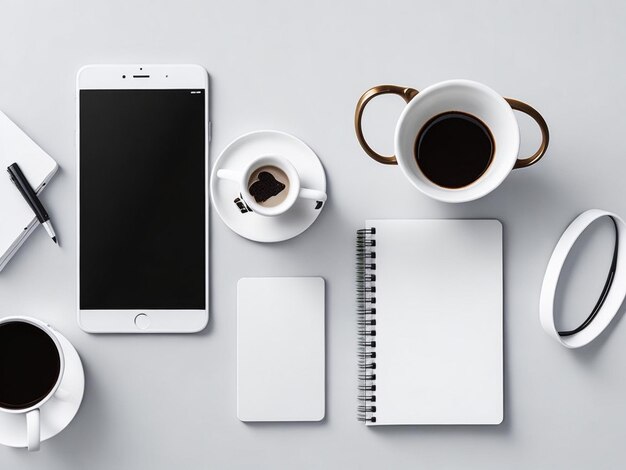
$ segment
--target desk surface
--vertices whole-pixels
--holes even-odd
[[[1,469],[56,469],[277,468],[563,468],[618,467],[624,464],[626,326],[619,319],[599,341],[580,351],[567,351],[542,332],[538,318],[539,289],[549,255],[565,226],[584,209],[598,207],[626,215],[624,194],[626,103],[624,55],[626,51],[626,6],[619,2],[518,1],[512,2],[388,2],[188,1],[168,2],[111,0],[98,2],[11,2],[3,6],[0,23],[0,107],[60,163],[61,169],[43,197],[62,243],[57,249],[39,228],[0,275],[0,315],[29,314],[51,322],[75,344],[85,364],[87,386],[82,409],[68,429],[43,445],[39,455],[0,447]],[[201,63],[212,74],[213,161],[232,139],[254,129],[273,128],[291,132],[309,143],[321,158],[328,175],[329,203],[315,224],[299,238],[272,246],[253,243],[234,235],[213,212],[211,216],[211,321],[204,333],[186,336],[89,335],[79,330],[75,317],[75,73],[81,65],[92,63]],[[356,333],[353,285],[355,231],[365,218],[498,218],[504,223],[505,277],[505,422],[497,427],[396,427],[368,429],[356,422]],[[374,84],[393,83],[420,88],[448,78],[469,78],[484,82],[505,95],[527,101],[543,113],[553,136],[546,159],[528,169],[514,171],[499,189],[480,201],[449,206],[424,198],[404,180],[398,168],[379,165],[364,155],[351,128],[354,106],[361,93]],[[236,283],[241,276],[320,275],[327,280],[327,408],[323,423],[245,425],[236,419]],[[586,269],[571,271],[562,302],[568,324],[583,316],[601,289],[610,252],[610,227],[599,225],[577,257]],[[366,116],[366,131],[380,150],[390,150],[394,125],[403,101],[389,96],[374,103]],[[522,116],[523,150],[530,154],[539,140],[537,129]]]

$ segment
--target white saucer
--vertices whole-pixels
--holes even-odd
[[[65,337],[55,330],[62,347],[65,358],[65,373],[59,388],[63,390],[64,394],[63,400],[53,396],[41,408],[40,414],[41,426],[41,442],[53,437],[66,428],[76,415],[82,401],[84,390],[84,374],[82,363],[76,350]],[[26,426],[26,418],[24,414],[15,414],[0,412],[0,444],[12,447],[27,447]]]
[[[228,145],[217,159],[212,169],[210,185],[212,203],[224,223],[237,234],[251,240],[261,242],[279,242],[295,237],[306,230],[317,218],[324,206],[317,209],[315,201],[298,199],[289,211],[279,216],[267,217],[251,212],[242,213],[235,201],[241,194],[236,182],[217,178],[216,174],[219,169],[241,170],[251,159],[263,155],[278,155],[287,158],[294,165],[300,176],[302,187],[326,191],[326,177],[322,164],[313,150],[301,140],[285,132],[265,130],[252,132],[241,136]]]

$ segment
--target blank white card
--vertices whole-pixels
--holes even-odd
[[[325,288],[324,279],[317,277],[286,278],[243,278],[238,282],[237,333],[237,417],[243,421],[321,421],[325,416]]]

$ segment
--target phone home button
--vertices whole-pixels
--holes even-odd
[[[150,325],[150,321],[149,317],[145,314],[141,314],[137,315],[134,320],[135,325],[139,328],[139,329],[144,330],[148,329]]]

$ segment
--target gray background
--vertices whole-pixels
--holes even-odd
[[[57,249],[39,228],[0,276],[0,315],[25,314],[48,320],[73,342],[84,360],[87,384],[83,405],[71,426],[31,456],[24,451],[0,447],[0,467],[8,469],[315,468],[339,467],[500,468],[622,468],[624,459],[626,328],[621,320],[591,347],[568,352],[542,332],[538,319],[539,288],[549,255],[564,228],[582,210],[596,206],[626,215],[623,186],[626,116],[625,66],[626,40],[626,5],[620,2],[524,1],[351,2],[227,1],[2,1],[0,9],[0,107],[60,163],[61,170],[43,196],[63,245]],[[328,175],[330,201],[316,223],[297,239],[274,245],[255,244],[233,234],[213,212],[211,219],[211,321],[202,334],[155,336],[89,335],[79,330],[75,316],[75,73],[85,63],[200,63],[212,74],[213,159],[237,135],[260,128],[276,128],[302,137],[320,156]],[[505,294],[505,422],[495,427],[396,427],[369,429],[356,422],[356,343],[353,284],[355,231],[366,218],[470,217],[499,218],[504,224]],[[354,137],[352,118],[356,100],[368,87],[387,82],[420,88],[448,78],[468,78],[484,82],[504,95],[526,100],[544,114],[553,136],[546,159],[529,169],[514,171],[501,187],[480,201],[449,206],[425,198],[404,180],[398,168],[379,165],[365,156]],[[322,275],[327,281],[327,411],[322,423],[246,425],[236,419],[236,282],[241,276]],[[612,234],[605,223],[591,232],[572,264],[585,263],[567,276],[560,296],[565,324],[574,325],[592,305],[603,282]],[[400,98],[384,97],[366,113],[366,131],[378,149],[390,151],[394,123],[403,106]],[[522,115],[523,152],[530,153],[538,143],[538,130]]]

